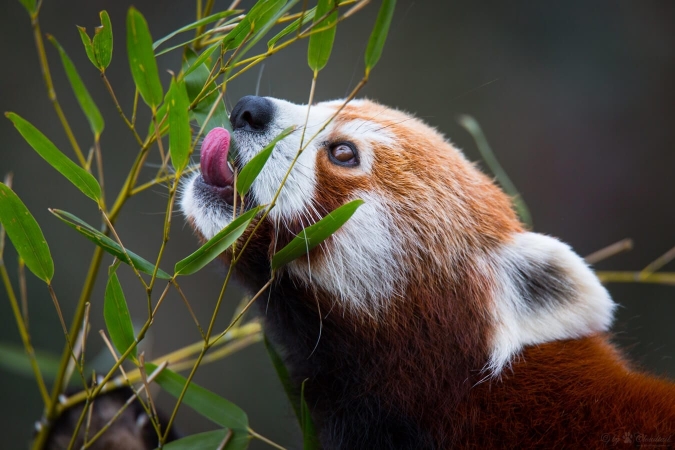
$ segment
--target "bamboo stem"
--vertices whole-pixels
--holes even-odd
[[[49,98],[61,123],[67,137],[81,166],[86,168],[86,160],[67,120],[58,100],[54,87],[45,50],[38,18],[37,11],[31,18],[31,22],[41,70]]]
[[[46,386],[38,365],[34,349],[32,345],[30,336],[23,319],[19,305],[4,263],[0,257],[0,277],[2,278],[18,328],[24,347],[29,359],[31,367],[33,371],[45,408],[49,409],[51,402]]]

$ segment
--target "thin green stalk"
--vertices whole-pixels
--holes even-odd
[[[641,277],[646,277],[656,272],[675,258],[675,246],[644,268],[641,272]]]
[[[306,13],[308,4],[308,0],[303,0],[302,9],[300,15],[300,20],[299,25],[302,25],[304,21],[304,17]],[[296,33],[296,37],[300,37],[299,36],[301,32],[301,26],[298,26],[297,32]]]
[[[57,98],[53,83],[45,50],[38,18],[37,11],[32,18],[31,22],[33,30],[34,38],[39,58],[39,62],[50,101],[51,101],[68,139],[81,166],[86,168],[86,160],[77,142],[70,126]]]
[[[219,76],[223,73],[222,67],[214,77],[214,73],[219,64],[222,60],[223,54],[221,50],[221,54],[215,62],[207,78],[207,80],[201,90],[195,98],[195,101],[200,98],[199,102],[205,98],[202,95],[206,90],[211,83]],[[193,101],[189,108],[192,109],[198,104]]]
[[[263,340],[262,333],[257,333],[233,342],[215,351],[212,351],[205,355],[201,364],[213,362],[221,359],[247,347],[252,344]],[[172,370],[179,372],[191,368],[195,364],[195,360],[189,360],[181,362],[172,365]]]
[[[285,448],[263,436],[259,434],[252,429],[248,427],[248,431],[251,436],[279,450],[286,450]]]
[[[92,415],[93,415],[93,411],[95,407],[95,401],[91,401],[91,406],[88,412],[87,417],[87,421],[85,426],[84,435],[84,441],[86,442],[88,438],[90,430]]]
[[[315,91],[318,76],[318,72],[319,71],[315,70],[313,76],[310,91],[309,100],[308,100],[306,116],[304,124],[302,130],[300,142],[300,148],[302,148],[304,141],[305,136],[310,113]]]
[[[31,339],[22,316],[10,279],[3,261],[0,258],[0,274],[8,296],[24,347],[29,359],[45,408],[49,409],[51,402],[46,386],[38,365],[34,349],[31,343]]]
[[[51,284],[48,284],[47,286],[61,324],[66,342],[66,345],[69,349],[69,354],[78,370],[84,385],[86,385],[86,381],[83,370],[78,361],[74,343],[78,339],[71,339],[69,335],[68,329],[65,323],[57,296]],[[69,382],[69,376],[66,375],[63,382],[64,386]],[[70,363],[70,359],[67,361]],[[65,373],[68,373],[67,369]]]
[[[205,6],[201,12],[201,17],[206,17],[210,15],[214,4],[214,0],[207,0]],[[200,25],[196,30],[196,36],[199,36],[204,33],[205,27],[207,25]],[[200,18],[199,16],[197,20],[201,19]]]
[[[94,155],[97,167],[98,177],[99,184],[101,189],[101,197],[100,201],[102,209],[104,210],[106,209],[105,198],[105,191],[104,174],[102,158],[102,154],[100,144],[100,135],[96,134],[94,141]]]
[[[169,240],[174,201],[177,190],[178,183],[177,179],[175,179],[169,192],[169,198],[167,205],[163,230],[163,238],[150,282],[147,287],[148,295],[151,295],[154,286],[161,261],[167,244]]]
[[[250,322],[241,326],[231,329],[218,345],[230,348],[228,344],[232,345],[232,352],[239,349],[239,343],[251,339],[256,336],[261,338],[261,325],[257,322]],[[159,365],[164,362],[168,362],[174,368],[187,358],[201,351],[204,341],[200,340],[194,343],[157,358],[152,361],[154,364]],[[63,403],[58,406],[59,413],[62,411],[86,400],[87,396],[85,391],[81,391],[68,397]],[[103,385],[100,393],[104,393],[123,385],[125,381],[119,376]],[[127,373],[127,377],[130,383],[136,382],[141,379],[139,369],[136,369]],[[211,340],[212,346],[216,346],[216,339]],[[252,342],[257,342],[254,338]]]
[[[170,280],[179,294],[179,295],[185,304],[203,339],[205,339],[205,335],[203,330],[187,298],[180,287],[175,278]]]
[[[168,433],[174,421],[179,408],[190,384],[205,354],[209,347],[209,341],[217,315],[221,305],[224,295],[233,271],[233,265],[230,265],[225,280],[223,284],[210,322],[202,348],[182,390],[178,398],[175,406],[169,419],[166,430],[160,441],[160,447],[165,442],[168,436]]]
[[[169,191],[169,197],[167,205],[163,229],[163,238],[153,272],[150,282],[146,289],[148,294],[150,314],[152,314],[151,311],[150,298],[154,286],[161,261],[167,244],[169,240],[174,201],[177,190],[179,178],[181,174],[179,170],[175,175],[172,185]],[[155,111],[153,111],[153,122],[155,127],[156,139],[161,150],[161,142],[160,130],[157,123]]]
[[[55,419],[57,410],[56,409],[65,377],[67,365],[70,358],[70,348],[66,344],[62,353],[59,369],[51,393],[49,405],[45,414],[45,423],[33,442],[33,450],[41,450],[44,446],[51,427],[51,422]],[[102,248],[96,246],[85,281],[76,309],[74,318],[71,324],[69,335],[69,339],[76,339],[79,333],[87,302],[91,295],[103,254]]]
[[[74,446],[80,429],[85,417],[87,417],[91,411],[90,410],[91,402],[88,397],[85,404],[79,417],[72,435],[68,445],[67,450],[72,450]]]
[[[466,115],[459,116],[459,124],[466,129],[472,136],[483,159],[498,181],[511,198],[521,220],[531,229],[533,225],[531,214],[522,197],[510,178],[497,159],[488,142],[479,124],[473,117]]]
[[[174,175],[168,175],[163,177],[157,178],[138,186],[131,191],[130,196],[134,196],[156,185],[160,184],[165,183],[174,179]],[[194,172],[197,170],[197,167],[190,167],[183,172],[183,174],[186,174]]]
[[[227,334],[240,319],[250,308],[254,303],[271,285],[274,279],[274,271],[270,279],[239,312],[231,321],[227,328],[221,332],[218,336],[208,342],[208,348],[210,348],[218,342],[221,338]]]
[[[675,272],[661,272],[645,274],[641,272],[621,271],[597,271],[596,274],[601,281],[607,283],[647,283],[654,284],[675,285]]]
[[[151,146],[154,141],[154,137],[149,137],[143,145],[132,166],[114,204],[107,215],[113,224],[122,207],[131,194],[136,180]]]
[[[624,239],[606,247],[596,251],[584,257],[584,260],[589,264],[594,264],[618,254],[625,251],[632,250],[633,246],[633,241],[630,239]]]
[[[157,124],[156,113],[157,113],[156,108],[153,107],[152,112],[152,122],[154,126],[155,136],[155,140],[157,143],[160,155],[162,161],[162,165],[160,168],[160,172],[166,172],[166,165],[168,162],[168,153],[165,154],[163,146],[162,138],[161,133],[161,126]],[[164,118],[168,117],[167,113]]]
[[[138,392],[135,391],[125,403],[105,425],[87,442],[82,446],[83,450],[88,448],[96,442],[110,427],[119,417],[133,401],[137,399],[140,401],[141,399],[138,394],[145,389],[145,384],[138,389]],[[162,366],[159,366],[150,376],[147,381],[151,382],[166,366],[166,363]]]
[[[25,262],[19,258],[17,271],[17,275],[19,282],[19,293],[21,302],[21,306],[23,317],[24,324],[27,331],[30,332],[29,314],[28,305],[28,299],[27,286],[25,272]],[[0,251],[0,263],[2,263],[2,255]]]
[[[233,435],[233,433],[231,429],[227,429],[226,435],[225,436],[216,449],[217,450],[223,450],[225,447],[229,442]]]
[[[132,261],[128,254],[126,248],[122,242],[113,225],[109,218],[103,209],[100,209],[100,212],[108,229],[115,239],[121,248],[127,261]],[[147,284],[146,284],[137,268],[132,264],[130,265],[136,276],[144,287],[147,289]]]
[[[135,90],[133,105],[131,122],[132,126],[136,127],[135,126],[137,114],[137,110],[139,98],[139,91],[137,87]]]
[[[101,77],[112,99],[119,114],[127,126],[133,134],[139,145],[143,145],[143,141],[136,131],[134,124],[135,122],[129,120],[123,111],[117,99],[113,89],[104,71],[101,72]],[[131,118],[135,121],[135,105],[134,107],[134,111]],[[137,96],[133,104],[136,105],[137,101]]]

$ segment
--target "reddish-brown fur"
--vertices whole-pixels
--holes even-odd
[[[671,382],[634,371],[605,336],[597,335],[586,338],[555,342],[527,348],[512,370],[505,371],[499,379],[480,384],[472,389],[470,406],[461,414],[469,419],[461,447],[484,448],[496,442],[506,448],[601,448],[607,446],[639,447],[639,439],[643,439],[643,447],[654,447],[647,442],[660,443],[659,447],[671,448],[675,447],[675,390]]]

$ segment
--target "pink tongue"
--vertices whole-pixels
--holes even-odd
[[[202,144],[201,151],[200,163],[202,175],[204,180],[207,184],[219,187],[232,186],[234,175],[227,162],[230,144],[230,133],[224,128],[217,127],[211,130],[207,135]]]

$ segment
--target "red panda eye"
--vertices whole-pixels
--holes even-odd
[[[348,166],[355,166],[359,164],[358,156],[355,148],[350,144],[344,143],[340,143],[330,147],[329,152],[331,161],[339,165]]]

